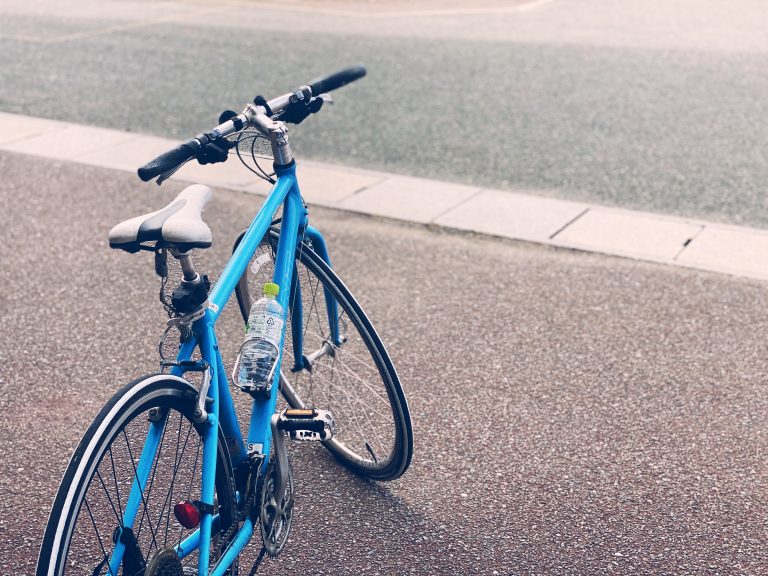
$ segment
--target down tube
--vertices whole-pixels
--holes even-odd
[[[294,173],[295,168],[291,167],[285,171],[291,175],[294,184],[287,196],[284,204],[280,236],[278,244],[273,281],[281,287],[277,299],[284,311],[288,311],[291,281],[297,244],[298,231],[306,225],[306,210],[303,204],[295,178]],[[265,466],[269,459],[271,434],[270,421],[276,407],[282,358],[282,353],[278,359],[278,364],[273,378],[271,395],[268,401],[255,401],[248,434],[248,444],[261,445],[263,453],[268,456],[264,460]],[[285,330],[282,332],[280,350],[282,350],[285,337]]]
[[[276,183],[258,214],[249,227],[213,288],[209,296],[211,316],[211,324],[215,323],[240,278],[245,271],[251,257],[256,250],[271,225],[272,217],[296,183],[294,172],[291,172],[284,176],[280,174]],[[282,228],[286,229],[285,224],[285,214]]]

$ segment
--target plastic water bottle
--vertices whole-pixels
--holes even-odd
[[[270,394],[274,371],[280,352],[280,343],[283,325],[283,309],[276,299],[280,287],[273,283],[266,283],[263,287],[263,297],[254,303],[250,310],[246,337],[240,349],[238,374],[238,386],[250,393]]]

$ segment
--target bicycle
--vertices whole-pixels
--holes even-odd
[[[276,556],[286,545],[293,515],[294,483],[284,437],[321,442],[340,462],[359,475],[375,480],[392,480],[402,475],[410,465],[414,445],[408,406],[392,362],[364,311],[332,270],[324,238],[309,222],[296,177],[296,165],[287,136],[286,123],[298,123],[321,109],[330,92],[366,75],[363,67],[351,67],[269,101],[259,96],[240,114],[228,111],[220,116],[218,126],[155,158],[137,172],[142,180],[163,182],[190,159],[205,163],[222,162],[235,153],[246,166],[274,184],[248,229],[239,236],[231,257],[214,286],[195,268],[192,251],[212,246],[211,231],[200,216],[212,193],[205,185],[190,185],[163,209],[121,222],[110,231],[110,246],[130,252],[153,251],[156,271],[161,278],[160,297],[170,317],[160,345],[161,371],[134,380],[120,389],[96,416],[73,455],[56,496],[40,550],[36,574],[59,575],[64,573],[166,575],[176,574],[221,575],[238,573],[238,558],[257,530],[261,533],[262,547],[254,571],[265,555]],[[278,301],[285,312],[278,363],[271,383],[258,389],[241,388],[253,400],[247,436],[242,436],[214,326],[233,291],[246,323],[254,286],[270,280],[279,285]],[[169,264],[178,265],[181,277],[176,288],[169,292]],[[265,142],[274,160],[272,173],[261,165]],[[278,411],[278,391],[289,406]]]

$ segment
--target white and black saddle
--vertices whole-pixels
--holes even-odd
[[[170,203],[162,209],[123,221],[112,228],[109,234],[109,247],[134,252],[142,249],[142,244],[161,241],[165,244],[181,251],[186,251],[193,248],[209,248],[213,242],[210,228],[202,219],[201,213],[212,196],[212,191],[208,186],[197,184],[186,188]]]

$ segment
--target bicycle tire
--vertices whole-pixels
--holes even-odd
[[[311,293],[312,301],[310,308],[303,302],[303,320],[304,350],[315,349],[327,335],[322,326],[325,312],[324,291],[320,287],[328,290],[339,304],[339,319],[348,319],[360,340],[353,342],[351,337],[331,356],[323,357],[322,369],[331,377],[318,376],[319,363],[315,363],[311,372],[290,370],[295,363],[292,346],[291,312],[286,313],[286,338],[281,376],[281,394],[292,408],[314,407],[328,409],[333,413],[337,430],[333,438],[323,443],[336,458],[355,473],[374,480],[394,480],[403,474],[410,465],[413,451],[413,435],[408,405],[394,366],[382,342],[363,309],[337,275],[305,240],[297,247],[295,272],[300,280],[302,299]],[[263,264],[263,254],[270,254],[273,262],[280,233],[274,227],[258,248],[235,289],[242,316],[246,324],[253,299],[264,282],[271,281],[273,267]],[[346,367],[344,388],[334,387],[334,379]],[[341,366],[340,358],[357,360],[358,371],[350,369],[348,365]],[[371,429],[368,433],[362,429],[359,413],[366,410],[366,420]],[[357,358],[353,354],[368,354],[373,366]],[[329,389],[321,400],[314,390],[324,386]],[[309,330],[312,319],[319,325]],[[382,385],[387,397],[378,391]],[[349,405],[354,401],[361,410]],[[258,268],[253,264],[262,258]],[[377,447],[372,447],[374,435]]]
[[[132,438],[146,437],[150,409],[159,408],[165,423],[158,450],[152,462],[152,469],[141,497],[141,506],[133,528],[140,552],[147,566],[162,548],[172,547],[195,531],[184,529],[171,517],[176,496],[191,501],[199,498],[200,481],[197,472],[202,465],[201,430],[207,424],[195,424],[192,419],[197,391],[187,380],[165,374],[154,374],[137,379],[123,387],[101,410],[85,433],[69,463],[53,504],[38,558],[37,575],[60,575],[66,573],[110,574],[109,565],[98,567],[111,553],[115,531],[120,524],[143,442],[130,443]],[[219,428],[215,487],[219,529],[212,532],[211,557],[216,558],[237,529],[232,467],[223,434]],[[197,445],[192,474],[188,479],[176,477],[189,470],[190,462],[184,455],[190,438]],[[197,566],[197,555],[195,551],[185,559],[184,564]],[[165,439],[171,442],[176,435],[176,452],[166,451]],[[170,480],[170,490],[164,497],[158,487]],[[163,546],[159,542],[163,525],[165,530]],[[229,574],[237,574],[236,562]],[[172,464],[173,468],[169,471],[162,464]],[[175,537],[169,542],[168,536],[171,530]],[[111,467],[112,477],[105,477]],[[126,573],[124,564],[118,571]],[[158,517],[156,508],[162,503]],[[183,435],[184,447],[179,446]]]

